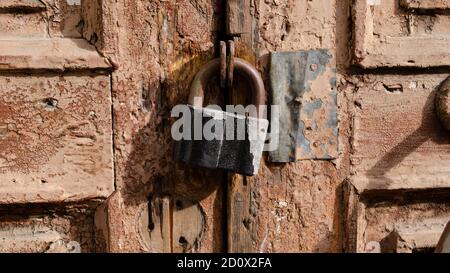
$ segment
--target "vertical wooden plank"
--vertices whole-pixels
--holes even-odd
[[[228,35],[233,36],[239,35],[245,33],[246,19],[247,19],[246,14],[246,5],[249,4],[249,0],[228,0],[226,6],[227,17],[226,24],[226,31]]]
[[[230,173],[228,176],[228,192],[227,203],[228,213],[227,217],[228,245],[228,253],[241,253],[256,252],[252,240],[252,219],[250,215],[251,189],[251,182],[252,178]],[[232,0],[227,2],[227,34],[234,37],[236,56],[246,60],[256,66],[256,61],[255,52],[253,51],[252,18],[249,0]],[[234,77],[234,84],[232,90],[228,90],[228,103],[245,105],[248,101],[248,98],[251,94],[244,79],[235,74]]]
[[[228,224],[227,228],[228,234],[228,253],[245,253],[254,252],[252,248],[251,233],[250,229],[251,225],[249,217],[250,195],[250,186],[247,180],[247,177],[241,175],[230,173],[228,176],[229,185],[228,186],[228,198],[227,202],[228,208]]]
[[[345,184],[343,192],[344,194],[345,214],[344,242],[343,249],[345,253],[353,253],[357,252],[357,225],[358,213],[359,197],[356,190],[348,180]]]
[[[161,198],[161,205],[162,209],[161,213],[162,217],[161,222],[162,226],[161,231],[162,229],[163,248],[163,252],[165,253],[169,253],[173,252],[172,249],[172,219],[171,202],[170,197],[166,196],[165,196]]]
[[[249,212],[248,208],[249,204],[249,186],[245,176],[233,173],[228,173],[228,188],[227,207],[228,215],[227,213],[228,249],[228,253],[240,253],[251,252],[250,246],[251,246],[249,231],[245,228],[244,223],[246,222],[246,218]],[[237,79],[234,83],[233,87],[226,91],[228,95],[227,102],[229,104],[237,105],[240,104],[245,105],[246,101],[246,97],[245,86]]]

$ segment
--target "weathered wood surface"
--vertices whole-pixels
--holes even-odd
[[[39,202],[38,209],[30,214],[49,224],[49,229],[63,229],[62,238],[80,240],[82,251],[140,252],[151,251],[225,252],[227,243],[231,252],[291,252],[376,251],[380,241],[392,232],[395,225],[449,216],[447,184],[443,179],[447,174],[448,139],[436,119],[432,119],[432,94],[449,73],[435,67],[448,66],[449,15],[436,0],[432,2],[439,10],[398,9],[398,0],[359,1],[353,6],[353,0],[281,1],[229,1],[229,5],[246,4],[235,15],[233,36],[241,36],[236,46],[236,55],[254,64],[260,70],[267,84],[270,52],[328,49],[336,62],[339,116],[339,152],[335,160],[305,161],[288,164],[271,164],[264,159],[258,176],[245,179],[233,174],[231,185],[224,173],[212,170],[190,168],[174,162],[171,156],[170,111],[174,105],[187,102],[189,85],[195,74],[204,63],[217,56],[218,41],[226,35],[226,1],[192,0],[145,1],[115,0],[80,1],[81,6],[62,0],[42,0],[47,4],[45,12],[14,13],[10,8],[0,11],[0,48],[2,41],[61,39],[71,43],[69,47],[55,47],[68,56],[69,70],[64,75],[40,69],[25,73],[10,66],[0,80],[4,94],[0,100],[0,123],[10,118],[22,126],[24,146],[15,145],[15,126],[0,126],[0,145],[12,151],[2,156],[2,171],[16,174],[1,179],[6,202]],[[162,200],[162,234],[154,233],[150,245],[141,235],[151,233],[139,218],[151,202],[149,196],[169,197]],[[63,210],[51,216],[43,203],[98,198],[102,200],[108,196],[107,200],[97,211],[94,232],[92,208],[77,207],[75,215]],[[2,217],[0,224],[7,229],[25,225],[38,226],[39,221],[27,220],[14,221]],[[205,101],[222,104],[219,82],[214,81]],[[66,135],[54,135],[67,124],[75,120],[87,126]],[[110,76],[100,73],[99,65],[91,62],[93,55],[102,64],[106,57],[114,70]],[[351,53],[348,45],[355,33],[356,63],[359,67],[350,69]],[[62,53],[43,48],[46,40],[35,51],[57,56]],[[29,70],[46,62],[30,60],[30,64],[20,66]],[[90,44],[88,49],[71,42],[82,38]],[[87,147],[93,148],[73,160],[73,153]],[[355,8],[354,31],[350,29],[351,7]],[[371,2],[382,5],[362,9],[358,4]],[[177,211],[176,197],[188,204]],[[342,198],[347,179],[350,193]],[[100,164],[105,176],[97,174],[96,164]],[[42,169],[23,174],[36,165]],[[239,19],[248,10],[248,21]],[[409,70],[395,70],[399,66],[408,66]],[[57,174],[45,180],[46,172]],[[23,178],[14,184],[10,178]],[[176,224],[176,219],[183,219],[183,224]],[[33,245],[27,244],[24,249],[31,250]],[[49,170],[48,165],[62,167]],[[114,185],[117,190],[109,197]],[[346,205],[348,218],[343,216]],[[30,147],[29,142],[39,143]]]
[[[228,173],[227,205],[227,220],[228,252],[233,253],[242,253],[253,252],[251,233],[252,220],[250,216],[251,182],[251,178],[238,174]],[[235,76],[235,81],[232,90],[228,90],[229,103],[235,105],[245,105],[249,100],[250,92],[254,90],[248,91],[248,87],[244,84],[240,84],[243,79]],[[239,39],[236,39],[238,48],[245,45],[239,42]]]
[[[428,10],[440,10],[449,9],[450,7],[450,1],[448,0],[400,0],[400,4],[405,8],[409,9]]]
[[[100,55],[93,46],[83,39],[54,38],[56,39],[32,40],[34,39],[25,40],[21,39],[1,41],[0,46],[0,70],[44,70],[67,71],[96,69],[109,70],[113,67],[108,60]]]
[[[57,202],[79,201],[91,198],[108,197],[114,189],[113,177],[111,101],[109,76],[89,74],[67,76],[55,74],[44,77],[36,76],[19,77],[3,75],[0,79],[0,88],[2,92],[0,103],[0,203]]]
[[[192,205],[178,211],[174,210],[168,214],[181,219],[198,219],[197,212],[191,210],[192,206],[198,206],[203,222],[198,223],[202,232],[196,234],[194,240],[186,235],[186,241],[193,246],[187,251],[198,252],[224,252],[225,224],[223,190],[224,174],[211,170],[191,168],[175,162],[172,157],[172,140],[169,127],[174,120],[170,119],[170,112],[173,106],[187,103],[189,86],[193,78],[201,66],[216,56],[214,47],[219,21],[219,1],[110,1],[103,0],[100,6],[104,10],[101,25],[91,24],[92,29],[87,32],[92,37],[95,32],[98,36],[97,46],[111,59],[115,62],[117,69],[112,75],[112,86],[114,115],[116,183],[117,191],[108,201],[106,205],[109,222],[104,233],[109,235],[109,250],[115,252],[164,252],[170,247],[172,252],[184,251],[185,241],[176,236],[176,230],[191,229],[187,226],[166,223],[164,229],[174,229],[167,234],[154,235],[166,238],[164,245],[155,244],[150,248],[140,236],[137,227],[140,223],[137,216],[148,203],[148,195],[171,196],[178,196]],[[214,98],[220,96],[220,91],[212,89],[206,96],[205,102],[223,103]],[[168,235],[172,243],[166,244]],[[151,238],[156,242],[158,238]]]
[[[233,36],[238,36],[245,33],[248,33],[249,29],[248,27],[251,22],[251,17],[249,17],[250,13],[250,0],[230,0],[226,2],[226,34]]]
[[[41,1],[37,0],[2,0],[0,3],[0,12],[14,12],[18,13],[23,12],[37,11],[41,11],[46,9],[46,7]]]
[[[437,35],[429,35],[433,29],[439,29],[440,27],[433,23],[421,22],[419,18],[414,15],[405,18],[409,27],[402,30],[397,26],[401,24],[399,17],[387,16],[389,14],[395,13],[396,6],[395,1],[381,1],[380,4],[371,5],[369,1],[363,0],[357,0],[353,6],[354,33],[354,63],[364,68],[391,67],[429,67],[450,66],[450,32],[443,30]],[[444,2],[448,6],[448,1],[436,3],[432,1],[439,9]],[[435,15],[445,22],[449,19],[442,15]],[[424,7],[431,8],[430,2],[424,2]],[[418,1],[408,1],[408,5],[412,5]]]
[[[354,151],[352,158],[352,182],[359,191],[401,189],[418,189],[441,188],[449,187],[450,165],[443,162],[450,162],[450,150],[449,135],[441,126],[437,118],[435,110],[435,94],[440,85],[446,78],[448,74],[428,75],[421,75],[401,76],[397,75],[369,76],[365,77],[365,86],[359,89],[355,99],[358,105],[354,120],[354,127],[355,131],[352,144]]]

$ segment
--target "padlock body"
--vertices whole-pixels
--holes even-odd
[[[238,173],[249,176],[257,174],[264,146],[268,125],[268,120],[255,118],[216,110],[207,108],[200,108],[189,106],[190,112],[190,138],[176,141],[174,153],[176,160],[181,161],[189,165],[194,166],[210,168],[216,168]],[[202,130],[201,139],[198,139],[199,130]],[[197,139],[195,139],[195,130],[197,133]]]

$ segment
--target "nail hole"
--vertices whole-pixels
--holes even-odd
[[[402,93],[403,91],[403,85],[401,84],[383,84],[383,85],[387,92],[394,93]]]
[[[188,243],[185,237],[183,236],[182,235],[179,239],[179,243],[183,245],[187,244]]]
[[[49,111],[53,111],[56,107],[57,109],[58,102],[59,101],[53,98],[46,98],[42,100],[42,104],[45,109],[45,110]]]
[[[47,98],[43,100],[46,105],[49,106],[54,106],[52,107],[56,106],[56,100],[51,98]]]
[[[250,220],[248,219],[244,219],[242,222],[244,226],[248,231],[250,227]]]
[[[153,231],[155,227],[154,223],[152,222],[151,221],[148,225],[148,229],[151,231]]]
[[[177,210],[179,210],[183,209],[183,205],[181,200],[176,200],[175,205]]]
[[[44,184],[48,183],[48,181],[47,181],[43,179],[42,178],[41,183]]]

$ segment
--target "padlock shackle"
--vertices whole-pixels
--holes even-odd
[[[234,72],[247,78],[251,84],[251,88],[255,91],[252,94],[252,102],[255,106],[257,111],[257,117],[260,118],[263,113],[260,109],[260,106],[265,105],[266,99],[266,94],[263,81],[258,70],[253,65],[242,59],[238,58],[234,58]],[[208,83],[214,75],[220,75],[220,59],[214,59],[203,66],[196,75],[190,87],[189,104],[195,107],[203,107],[203,100],[206,87]],[[194,100],[196,97],[201,99]]]

